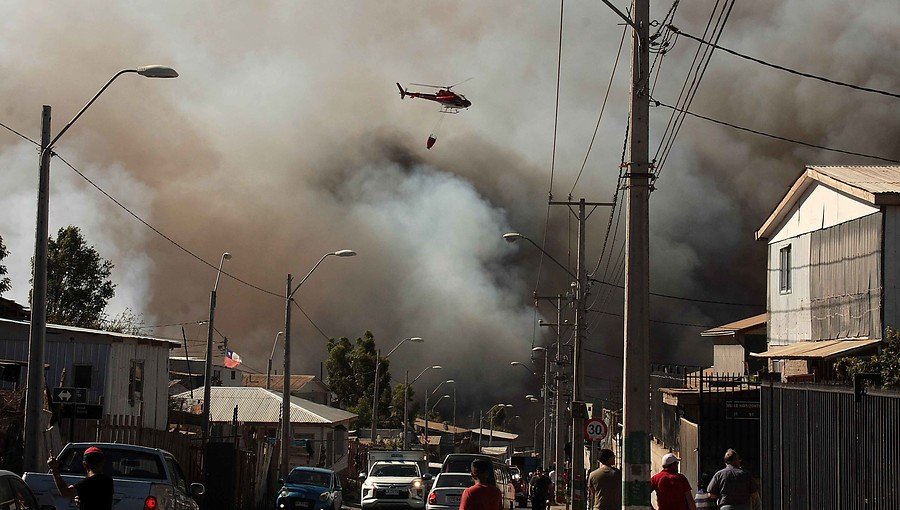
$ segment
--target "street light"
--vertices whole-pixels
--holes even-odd
[[[403,433],[402,446],[403,450],[407,450],[408,432],[408,405],[409,395],[408,391],[410,385],[415,383],[423,374],[429,370],[434,369],[439,370],[443,367],[439,365],[432,365],[424,369],[410,382],[408,377],[409,371],[407,370],[405,374],[404,391],[404,400]]]
[[[371,436],[372,444],[374,444],[376,439],[378,415],[379,376],[380,367],[381,361],[380,350],[376,350],[375,369],[375,374],[372,411],[371,416]],[[402,340],[392,349],[388,353],[383,359],[387,359],[392,354],[402,345],[408,341],[416,343],[421,343],[425,341],[420,337],[409,337]]]
[[[425,449],[427,455],[428,443],[428,420],[428,412],[429,408],[428,403],[429,395],[435,393],[445,384],[455,384],[455,380],[449,379],[444,381],[439,384],[432,390],[429,392],[426,388],[425,399],[425,403],[424,407],[425,411],[424,415],[425,425],[424,432],[425,436]]]
[[[267,374],[266,385],[266,389],[271,389],[271,383],[272,367],[273,359],[275,351],[277,344],[278,337],[284,335],[284,331],[279,331],[276,335],[273,342],[273,346],[272,351],[268,359]]]
[[[509,243],[514,243],[520,239],[524,239],[530,243],[542,253],[570,275],[572,277],[577,279],[577,276],[573,273],[564,265],[547,252],[536,243],[528,237],[518,232],[511,232],[503,234],[502,238]]]
[[[532,375],[537,376],[537,373],[530,368],[525,364],[521,362],[517,361],[512,361],[511,363],[510,361],[510,366],[520,366],[524,368],[529,371]]]
[[[532,356],[539,353],[543,353],[544,357],[544,374],[542,392],[543,400],[542,408],[543,420],[543,434],[541,446],[541,453],[542,463],[548,464],[550,448],[550,434],[551,424],[549,416],[550,400],[550,358],[548,349],[545,347],[537,346],[532,348]]]
[[[492,444],[493,436],[493,428],[494,420],[496,413],[491,412],[496,408],[497,409],[511,408],[514,406],[511,404],[506,404],[501,403],[493,405],[488,411],[488,414],[490,414],[490,425],[489,448]]]
[[[211,435],[210,413],[211,401],[212,352],[215,328],[214,325],[217,289],[225,260],[230,260],[232,257],[230,253],[224,252],[220,259],[220,263],[217,270],[214,287],[210,294],[209,317],[207,323],[208,329],[207,333],[206,356],[204,370],[204,398],[202,419],[203,427],[203,449],[204,454],[202,464],[205,468],[208,455],[208,446]]]
[[[429,412],[433,412],[434,410],[441,401],[446,398],[450,398],[452,396],[448,394],[445,394],[440,397],[434,404],[431,408]]]
[[[39,449],[41,413],[43,406],[43,368],[46,337],[47,276],[50,160],[52,156],[54,144],[119,76],[129,73],[136,73],[146,77],[175,77],[179,74],[173,69],[162,66],[146,66],[140,68],[122,70],[115,74],[88,102],[56,136],[51,139],[51,106],[44,105],[42,111],[42,127],[40,149],[36,226],[35,231],[35,248],[33,260],[33,285],[31,295],[32,301],[24,425],[23,471],[40,471]]]
[[[290,381],[291,377],[290,366],[290,339],[291,317],[291,306],[294,295],[325,259],[331,256],[340,257],[348,257],[355,256],[356,252],[349,250],[341,250],[333,252],[324,254],[302,280],[293,288],[291,274],[287,274],[286,287],[284,342],[282,409],[282,419],[281,457],[280,473],[281,477],[286,478],[289,470],[289,447],[291,443],[290,396]]]

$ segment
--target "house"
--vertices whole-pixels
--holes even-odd
[[[346,466],[348,448],[347,433],[351,423],[358,415],[297,397],[292,396],[290,404],[292,429],[290,466],[324,466],[340,471]],[[266,440],[273,445],[280,434],[280,422],[282,406],[282,397],[280,392],[257,387],[215,387],[211,388],[210,420],[212,424],[211,437],[225,437],[238,435],[245,444]],[[191,414],[201,414],[204,393],[195,391],[192,398],[189,392],[173,395],[173,399],[179,402],[178,407]]]
[[[290,394],[310,401],[325,405],[329,404],[330,389],[317,377],[312,375],[292,375],[290,378]],[[242,385],[246,387],[258,387],[267,388],[280,393],[283,389],[284,375],[248,374],[243,374]]]
[[[67,326],[48,324],[46,329],[45,376],[49,387],[73,387],[86,389],[87,404],[100,404],[104,415],[140,416],[143,427],[165,429],[168,422],[168,352],[181,345],[180,341]],[[0,319],[0,359],[5,360],[0,389],[11,389],[23,385],[26,378],[30,323],[24,320]],[[21,363],[21,369],[15,374],[16,362]]]
[[[173,355],[169,357],[169,368],[171,379],[174,384],[172,388],[183,388],[187,390],[200,388],[204,387],[205,365],[205,351],[202,357],[195,356]],[[241,386],[244,375],[244,370],[242,365],[233,368],[225,367],[221,356],[215,356],[212,361],[212,386]],[[180,393],[180,391],[174,391],[173,393]]]
[[[767,314],[763,313],[706,330],[700,333],[703,338],[710,338],[713,342],[713,366],[705,371],[714,374],[733,374],[742,376],[756,373],[766,364],[758,358],[751,356],[752,353],[759,353],[766,350],[766,334]]]
[[[786,380],[832,380],[834,360],[844,356],[876,353],[886,327],[900,324],[900,256],[900,166],[808,166],[802,173],[756,233],[756,238],[768,242],[767,282],[768,306],[768,350],[755,356],[768,360],[770,371],[781,373]]]

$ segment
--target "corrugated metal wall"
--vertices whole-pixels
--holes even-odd
[[[775,510],[835,510],[854,509],[897,510],[900,506],[900,393],[871,391],[857,403],[850,388],[765,384],[761,392],[762,494],[765,508]]]

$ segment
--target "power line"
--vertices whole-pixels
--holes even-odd
[[[0,127],[1,127],[9,131],[23,139],[30,142],[35,145],[40,147],[40,143],[34,140],[14,129],[0,122]]]
[[[595,127],[584,159],[569,194],[571,196],[575,189],[586,165],[602,120],[618,65],[626,34],[630,27],[626,24],[624,27],[608,84]]]
[[[293,303],[309,322],[318,332],[325,340],[329,340],[331,338],[321,329],[303,309],[296,301],[292,300]]]
[[[668,108],[674,110],[680,111],[685,114],[720,125],[766,137],[796,144],[818,149],[844,154],[869,158],[894,163],[900,163],[900,160],[893,159],[881,156],[857,152],[820,145],[789,138],[782,136],[764,132],[723,121],[672,106],[657,100],[650,98],[654,105]]]
[[[671,325],[707,329],[711,329],[717,326],[706,325],[690,323],[686,323],[670,321],[649,319],[649,323],[650,322],[662,324]],[[601,314],[619,317],[624,317],[624,315],[612,312],[607,312],[602,310],[590,308],[589,307],[588,311],[599,313]]]
[[[202,324],[208,321],[204,319],[202,320],[192,321],[176,323],[167,324],[147,325],[143,325],[139,327],[142,329],[150,329],[168,327],[173,326],[196,325]]]
[[[776,69],[796,75],[821,81],[827,83],[867,92],[879,94],[896,98],[900,98],[900,94],[883,90],[857,85],[797,70],[776,64],[732,50],[682,31],[673,25],[669,24],[668,27],[677,34],[682,35],[699,43],[704,44],[741,58]]]
[[[713,304],[736,306],[755,307],[764,307],[764,304],[754,303],[733,302],[718,300],[712,300],[667,294],[652,292],[648,293],[654,296],[672,299],[695,302]],[[599,284],[624,289],[624,285],[621,285],[609,282],[591,278],[590,280]]]

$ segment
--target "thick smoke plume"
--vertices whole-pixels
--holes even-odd
[[[225,269],[273,292],[283,292],[287,272],[301,278],[323,253],[349,247],[360,253],[355,259],[328,259],[299,293],[299,302],[328,336],[358,336],[370,328],[384,350],[407,336],[423,336],[427,343],[405,346],[391,358],[394,378],[436,362],[446,368],[423,379],[429,386],[446,377],[456,379],[463,410],[507,400],[524,406],[521,396],[536,389],[526,373],[508,368],[509,360],[527,360],[532,342],[546,343],[530,304],[539,257],[527,244],[507,245],[500,236],[511,229],[542,239],[550,172],[559,6],[546,2],[453,2],[451,14],[424,2],[347,4],[284,1],[221,6],[218,2],[156,3],[151,6],[83,2],[46,9],[31,2],[6,2],[0,9],[1,122],[38,137],[41,104],[52,104],[56,130],[119,68],[155,63],[171,65],[182,73],[177,80],[147,80],[129,74],[115,84],[58,145],[58,152],[140,215],[207,260],[232,252]],[[752,234],[805,163],[870,163],[748,135],[688,118],[652,198],[652,289],[664,293],[764,303],[764,248]],[[701,113],[807,141],[898,158],[900,126],[895,100],[806,81],[716,52],[692,108]],[[776,62],[863,85],[900,90],[898,12],[893,2],[767,1],[737,4],[720,43]],[[203,320],[215,272],[160,239],[54,160],[50,230],[74,222],[114,264],[118,292],[110,311],[131,307],[155,324]],[[568,194],[587,147],[623,27],[603,4],[586,1],[566,2],[558,144],[552,193],[559,200]],[[27,302],[37,164],[35,147],[6,132],[0,137],[0,230],[12,255],[6,260],[15,286],[9,297]],[[217,326],[251,367],[263,368],[275,333],[283,328],[283,302],[226,278],[220,286]],[[621,154],[627,108],[627,58],[624,54],[586,171],[573,195],[603,202],[611,197]],[[452,83],[474,77],[459,88],[474,104],[470,111],[446,118],[433,151],[423,145],[439,116],[435,104],[397,98],[394,82]],[[652,298],[653,319],[714,325],[762,311]],[[699,328],[653,324],[653,359],[698,363]],[[654,96],[673,104],[696,46],[683,38],[666,58]],[[317,373],[325,339],[298,314],[294,315],[295,367]],[[547,249],[562,261],[574,260],[574,230],[564,210],[553,210],[547,238]],[[592,322],[589,347],[620,355],[621,318],[602,315]],[[676,13],[675,24],[690,33],[702,33],[711,5],[685,1]],[[566,275],[545,259],[538,292],[552,295],[569,288]],[[595,265],[607,219],[598,211],[588,227],[588,260]],[[596,377],[619,378],[618,358],[588,355],[589,371]],[[653,134],[658,141],[669,112],[653,109]],[[621,291],[603,301],[607,312],[621,313]],[[592,394],[609,398],[608,384],[592,380]],[[652,2],[653,16],[660,19],[671,3]],[[178,337],[178,329],[158,329],[156,335]],[[202,330],[194,325],[187,335],[199,340]],[[616,255],[624,237],[620,231],[613,248]],[[556,315],[544,307],[539,318]]]

